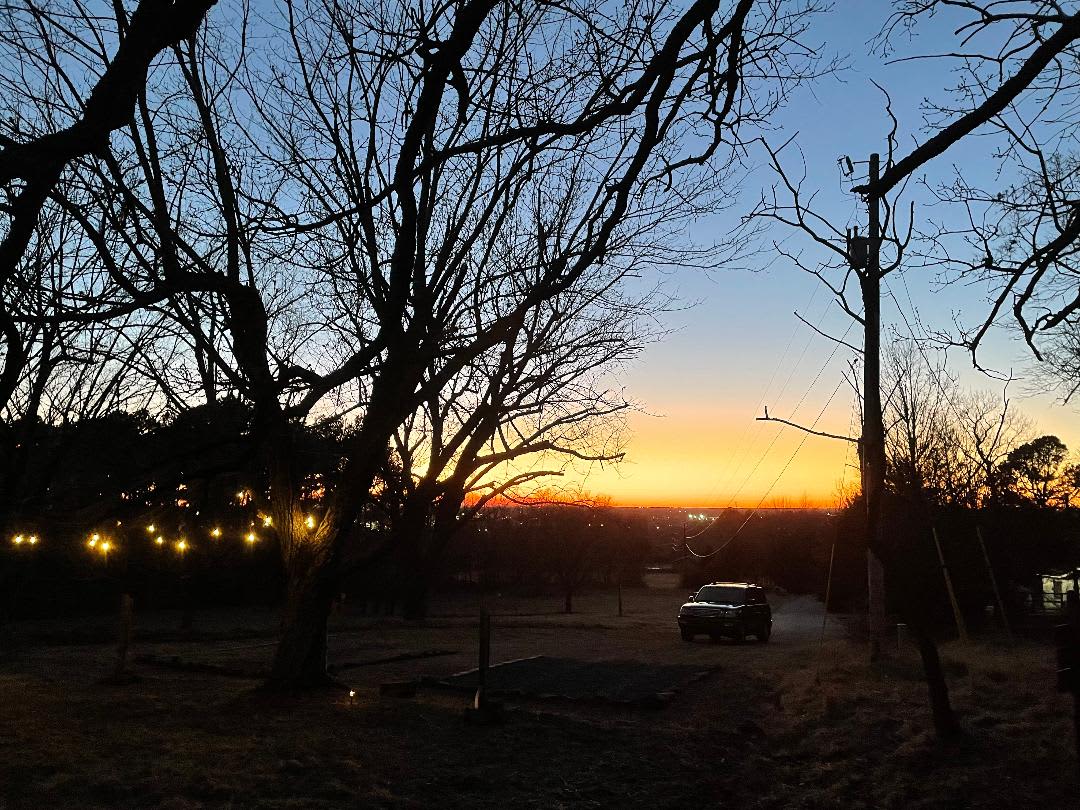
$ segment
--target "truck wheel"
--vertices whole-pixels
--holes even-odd
[[[771,634],[771,623],[765,623],[756,635],[757,635],[757,639],[760,643],[764,643],[768,642]]]

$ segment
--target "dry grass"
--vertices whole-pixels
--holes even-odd
[[[24,648],[0,662],[0,808],[96,807],[165,808],[422,807],[564,807],[905,808],[1078,806],[1070,699],[1053,692],[1052,649],[1041,645],[945,647],[952,693],[966,732],[957,742],[941,745],[933,737],[917,662],[909,651],[876,669],[865,664],[863,646],[838,636],[829,639],[820,658],[807,622],[786,625],[782,606],[773,643],[766,646],[679,642],[671,620],[682,591],[641,590],[626,593],[627,617],[615,618],[610,594],[578,599],[581,615],[544,617],[547,605],[516,602],[519,625],[506,616],[495,634],[496,659],[543,653],[589,660],[616,659],[719,665],[722,671],[689,687],[667,710],[653,712],[566,703],[513,703],[505,726],[479,729],[462,723],[462,697],[424,691],[412,701],[378,697],[378,682],[423,674],[444,674],[468,667],[474,645],[471,622],[443,620],[423,626],[345,616],[331,647],[336,660],[352,660],[426,649],[462,650],[458,656],[392,662],[343,672],[358,693],[354,702],[338,691],[288,701],[270,701],[252,692],[253,681],[143,667],[135,683],[107,685],[111,649],[92,645]],[[257,643],[208,641],[142,644],[135,650],[259,666],[269,649]],[[444,612],[467,615],[462,605],[449,605]]]

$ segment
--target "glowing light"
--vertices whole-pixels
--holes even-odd
[[[215,538],[220,538],[222,534],[221,528],[215,527],[210,532],[211,536]]]
[[[27,540],[28,544],[32,546],[38,544],[38,537],[35,535],[31,535]]]
[[[311,529],[315,527],[315,518],[311,515],[307,515],[304,522],[307,528]]]
[[[97,546],[100,536],[96,533],[94,533],[87,542],[87,546],[91,549],[93,549]]]
[[[156,529],[155,525],[151,523],[146,528],[147,532],[153,534],[156,530]]]
[[[188,549],[188,545],[185,539],[180,539],[176,544],[176,548],[178,552],[182,554]]]
[[[262,517],[262,522],[264,527],[268,527],[272,526],[272,520],[271,516],[267,515]]]
[[[246,542],[249,544],[253,544],[258,540],[257,536],[253,532],[249,532],[245,537]]]
[[[111,550],[112,546],[111,542],[105,541],[100,544],[99,548],[102,554],[107,555],[110,550]]]
[[[159,535],[155,538],[154,542],[158,545],[160,546],[164,545],[165,541],[163,537]]]
[[[21,545],[25,539],[23,535],[16,535],[13,539],[13,543],[16,545]]]

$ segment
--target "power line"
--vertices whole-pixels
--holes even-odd
[[[802,405],[819,380],[824,371],[832,361],[844,340],[856,322],[851,320],[839,342],[835,342],[832,351],[818,370],[810,384],[799,399],[791,413],[794,416]],[[738,496],[757,471],[781,435],[780,431],[777,431],[763,453],[759,457],[757,461],[730,499],[727,508],[731,508]],[[693,536],[698,536],[714,524],[710,524]]]
[[[756,422],[748,422],[741,433],[732,456],[737,459],[723,485],[718,481],[710,493],[709,498],[718,491],[729,487],[739,473],[762,429],[762,425]],[[776,363],[768,381],[754,410],[756,416],[766,399],[780,369],[787,357],[800,326],[797,321],[793,327],[781,356]],[[775,395],[777,399],[782,396],[791,380],[795,370],[799,367],[809,347],[808,342],[793,366],[779,392]],[[809,310],[817,296],[820,286],[816,284],[803,310]],[[818,327],[828,313],[828,305],[818,319]],[[744,442],[753,427],[755,433],[748,443]]]
[[[763,503],[794,460],[811,434],[806,433],[801,440],[789,458],[752,511],[729,539],[718,548],[705,554],[698,553],[689,547],[688,543],[684,543],[686,549],[690,555],[696,558],[707,558],[713,556],[723,550],[734,541],[749,522],[759,511]],[[828,408],[844,381],[842,379],[836,386],[812,424],[811,429],[815,427]],[[695,539],[711,526],[685,540]]]

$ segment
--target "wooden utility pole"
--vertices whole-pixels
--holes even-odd
[[[868,235],[861,238],[856,234],[849,237],[849,261],[858,272],[863,306],[864,343],[863,372],[863,425],[859,444],[861,484],[866,505],[868,613],[868,622],[872,661],[878,660],[884,651],[885,607],[884,568],[875,550],[882,548],[882,508],[886,463],[884,430],[880,389],[880,342],[881,322],[880,289],[882,275],[880,254],[882,241],[880,217],[881,198],[879,189],[880,157],[874,152],[869,158],[869,176],[867,185]]]

